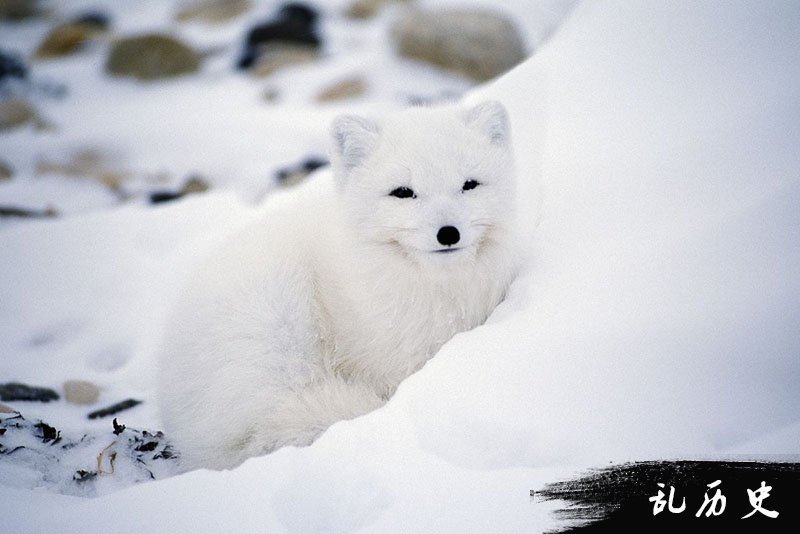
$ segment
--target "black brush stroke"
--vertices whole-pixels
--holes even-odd
[[[554,513],[564,526],[558,532],[602,533],[609,532],[714,532],[800,532],[800,463],[745,461],[683,461],[657,461],[630,463],[595,469],[575,480],[553,483],[531,493],[541,501],[564,501],[566,506]],[[717,480],[723,481],[718,487],[726,498],[726,508],[720,516],[695,515],[703,504],[706,491],[712,497],[717,489],[708,490],[707,485]],[[757,490],[763,481],[772,488],[770,496],[762,502],[762,508],[779,512],[778,518],[772,519],[758,513],[746,519],[741,518],[753,510],[746,489]],[[668,500],[671,485],[675,488],[675,505],[679,507],[685,497],[686,509],[678,514],[670,513],[666,507],[659,515],[653,516],[653,503],[648,499],[658,494],[658,482],[665,484],[664,499]]]

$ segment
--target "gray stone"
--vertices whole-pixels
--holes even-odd
[[[294,44],[275,43],[261,52],[252,69],[252,74],[257,77],[266,77],[281,69],[291,66],[310,63],[318,59],[319,55],[316,47],[308,45]]]
[[[74,53],[79,50],[94,36],[102,32],[95,25],[84,23],[66,23],[55,26],[48,34],[41,43],[36,51],[35,56],[40,59],[52,58],[66,56]]]
[[[403,56],[427,62],[446,69],[460,73],[478,81],[489,80],[509,70],[527,57],[523,40],[513,22],[501,14],[489,10],[473,9],[443,9],[427,11],[411,10],[400,18],[392,29],[392,35],[399,53]]]
[[[177,12],[175,18],[179,21],[200,21],[210,23],[221,23],[226,22],[242,15],[251,9],[251,4],[250,0],[196,0],[187,3],[180,7]]]
[[[367,84],[362,78],[358,77],[344,79],[325,88],[317,95],[316,100],[321,103],[339,101],[354,98],[363,95],[367,89]]]
[[[13,176],[14,172],[12,167],[6,162],[0,159],[0,181],[10,180]]]
[[[63,384],[64,396],[67,402],[78,405],[87,405],[95,403],[98,400],[100,392],[99,388],[91,382],[82,380],[68,380]]]
[[[41,13],[38,0],[0,0],[0,20],[6,20],[17,21],[36,16]]]
[[[11,129],[18,127],[33,121],[37,118],[37,114],[35,108],[24,99],[16,98],[0,101],[0,131]]]
[[[186,195],[207,192],[210,188],[210,187],[206,179],[199,175],[192,175],[187,180],[180,191],[181,195]]]
[[[383,8],[390,4],[405,3],[409,3],[413,0],[353,0],[345,10],[345,15],[350,18],[355,19],[368,19],[373,17],[380,13]]]
[[[179,76],[195,72],[200,68],[202,56],[184,43],[170,36],[159,34],[145,34],[121,39],[114,43],[105,66],[106,72],[115,76],[129,76],[143,80],[154,80]]]

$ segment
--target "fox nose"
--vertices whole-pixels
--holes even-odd
[[[460,236],[458,229],[452,226],[445,226],[440,228],[437,234],[437,239],[440,244],[447,246],[451,246],[459,242]]]

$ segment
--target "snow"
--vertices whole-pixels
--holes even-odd
[[[571,476],[583,468],[636,459],[756,456],[800,453],[800,320],[800,212],[800,152],[800,57],[800,9],[795,2],[646,3],[612,1],[579,3],[532,58],[492,84],[470,91],[468,99],[498,98],[509,107],[517,150],[528,266],[486,325],[456,336],[381,409],[356,420],[337,423],[309,448],[286,448],[227,472],[197,471],[85,499],[55,494],[59,487],[11,488],[0,465],[0,516],[8,532],[165,531],[173,532],[540,531],[552,527],[555,504],[531,501],[528,490]],[[58,136],[22,132],[0,138],[0,150],[32,184],[35,158],[95,143],[106,147],[139,175],[166,169],[173,183],[199,169],[211,174],[217,190],[156,208],[134,201],[113,209],[92,196],[91,210],[59,219],[3,224],[0,233],[0,378],[56,387],[69,378],[88,378],[102,387],[100,406],[132,396],[146,402],[119,417],[129,427],[158,429],[153,396],[153,354],[169,304],[199,256],[292,190],[276,191],[262,206],[252,202],[268,191],[264,170],[324,148],[326,121],[340,110],[387,109],[402,104],[391,84],[353,105],[317,106],[299,92],[274,108],[257,102],[262,84],[224,74],[224,62],[209,64],[202,76],[151,86],[103,80],[97,69],[77,60],[49,67],[53,80],[77,71],[88,78],[65,102],[44,102],[46,116],[65,128]],[[390,73],[410,91],[467,90],[467,82],[404,63],[399,68],[387,49],[377,54],[361,48],[389,22],[390,12],[350,41],[339,25],[341,57],[333,55],[319,69],[296,68],[269,84],[315,86],[371,58],[376,81]],[[28,418],[40,418],[68,432],[108,432],[109,421],[88,421],[80,411],[62,404],[12,403]],[[566,15],[573,3],[541,2],[542,13]],[[0,183],[0,198],[35,198],[12,180],[17,193]],[[82,105],[96,103],[95,117],[81,125]],[[526,24],[529,40],[555,24],[552,17],[537,30]],[[136,10],[145,26],[144,8],[158,10],[163,3],[150,2]],[[506,2],[505,9],[523,11],[526,3]],[[122,100],[128,113],[111,113]],[[66,184],[64,196],[80,195]]]

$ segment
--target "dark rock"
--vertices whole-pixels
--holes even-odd
[[[109,74],[117,76],[130,76],[143,80],[153,80],[173,77],[196,72],[200,67],[202,56],[185,44],[170,36],[158,34],[146,34],[118,40],[112,47],[105,68]]]
[[[19,383],[13,383],[0,384],[0,400],[5,401],[31,401],[48,402],[59,399],[58,393],[51,389],[43,387],[34,387]]]
[[[0,218],[5,217],[34,218],[49,218],[58,216],[58,213],[52,208],[47,208],[43,210],[36,210],[16,207],[14,206],[0,206]]]
[[[22,60],[18,55],[13,54],[0,50],[0,83],[7,79],[11,79],[14,78],[20,80],[26,79],[28,75],[28,69]]]
[[[329,164],[328,160],[324,158],[312,156],[303,161],[302,166],[303,170],[310,173],[317,169],[325,166]]]
[[[40,3],[38,0],[0,0],[0,20],[18,21],[37,16],[41,14]]]
[[[111,25],[111,20],[109,16],[102,12],[88,11],[76,17],[72,21],[72,23],[86,25],[92,27],[98,31],[106,31],[110,29]]]
[[[412,11],[403,16],[391,30],[399,53],[404,56],[428,62],[448,70],[457,72],[479,81],[489,80],[507,71],[525,59],[526,53],[522,37],[511,20],[493,11],[478,9],[444,9],[428,11]]]
[[[311,7],[301,3],[287,3],[281,7],[277,14],[273,19],[253,27],[248,33],[244,43],[243,52],[237,64],[239,69],[248,69],[253,66],[265,48],[272,44],[278,43],[310,46],[315,49],[319,47],[321,43],[316,27],[318,16],[317,12]]]
[[[149,194],[149,200],[151,204],[158,204],[173,201],[181,198],[184,195],[180,192],[170,191],[156,191]]]
[[[134,407],[142,403],[142,401],[131,399],[127,399],[127,400],[119,402],[105,408],[91,412],[86,416],[90,419],[95,419],[109,416]]]
[[[205,192],[209,189],[209,185],[202,177],[193,175],[187,180],[179,191],[155,191],[150,193],[149,198],[151,204],[156,204],[173,201],[181,198],[187,195]]]
[[[303,180],[314,171],[329,164],[328,160],[324,158],[316,156],[310,156],[298,164],[279,169],[275,174],[276,179],[284,186],[295,185]]]

